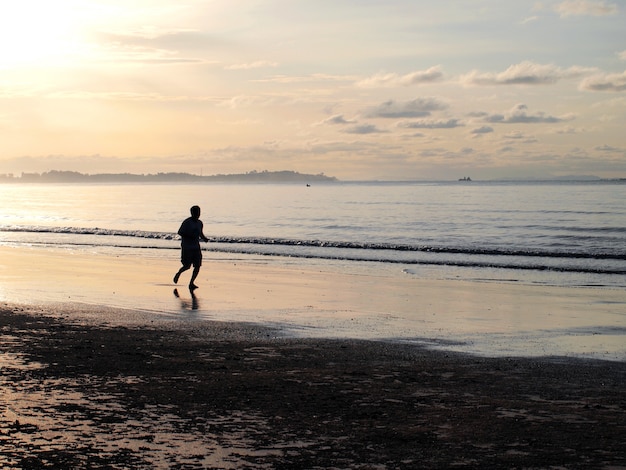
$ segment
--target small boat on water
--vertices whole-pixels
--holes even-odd
[[[459,181],[472,181],[470,177],[468,176],[466,177],[460,178]]]

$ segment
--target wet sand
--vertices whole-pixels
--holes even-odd
[[[5,304],[0,307],[0,467],[8,469],[147,469],[158,468],[299,469],[330,468],[353,469],[474,468],[626,468],[626,362],[556,358],[482,358],[423,349],[413,345],[346,339],[287,339],[277,331],[252,325],[203,321],[121,325],[96,321],[97,307],[56,310]]]
[[[195,297],[169,280],[177,268],[177,259],[122,257],[64,251],[0,247],[0,467],[9,469],[294,468],[382,469],[443,468],[626,468],[626,363],[623,358],[625,292],[597,289],[559,289],[511,285],[424,280],[359,272],[351,273],[273,265],[262,260],[207,258]]]
[[[243,257],[206,252],[204,265],[196,284],[200,286],[193,297],[185,286],[190,276],[185,272],[177,287],[171,280],[179,265],[178,252],[166,250],[149,257],[139,257],[136,250],[117,250],[119,256],[40,247],[20,248],[0,247],[0,301],[36,305],[79,305],[113,307],[118,310],[104,318],[102,311],[94,315],[104,322],[129,323],[140,312],[150,313],[146,320],[165,319],[173,321],[211,320],[229,322],[246,322],[279,328],[288,336],[314,338],[346,338],[401,341],[484,356],[565,356],[626,361],[626,291],[615,289],[581,288],[561,288],[504,283],[425,279],[404,274],[400,270],[380,271],[377,265],[352,263],[350,271],[329,263],[317,265],[304,261],[274,260],[266,257]]]

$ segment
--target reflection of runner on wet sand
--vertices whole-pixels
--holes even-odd
[[[191,216],[183,221],[177,233],[181,236],[181,260],[182,266],[173,278],[174,284],[178,283],[181,274],[191,268],[192,264],[194,269],[189,284],[189,289],[193,291],[199,287],[193,284],[199,273],[202,262],[202,253],[200,245],[200,239],[208,243],[208,239],[203,232],[203,222],[199,219],[201,211],[199,206],[194,206],[190,208]]]
[[[198,299],[193,290],[190,290],[191,300],[181,298],[178,289],[174,289],[173,293],[174,293],[175,297],[179,299],[181,303],[181,310],[199,310],[199,304]]]

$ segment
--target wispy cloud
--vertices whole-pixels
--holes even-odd
[[[90,101],[101,100],[106,101],[163,102],[212,102],[216,104],[221,103],[224,99],[214,96],[167,95],[153,92],[152,93],[130,92],[98,92],[79,90],[67,90],[42,94],[41,96],[49,99],[66,100],[81,100]]]
[[[281,83],[285,84],[292,83],[319,82],[328,82],[353,81],[357,78],[353,76],[316,73],[317,74],[303,75],[276,75],[260,79],[254,80],[255,82],[264,83]]]
[[[353,124],[357,121],[351,120],[347,120],[343,115],[339,114],[338,115],[334,115],[322,121],[321,124],[342,125],[349,124]]]
[[[564,69],[553,64],[539,64],[527,61],[512,65],[502,72],[498,73],[481,73],[475,70],[465,75],[461,76],[460,80],[463,85],[544,85],[553,84],[562,79],[579,78],[598,70],[593,68],[575,66]]]
[[[527,113],[528,107],[524,104],[517,104],[505,114],[494,114],[486,116],[484,120],[490,123],[522,124],[541,123],[556,123],[571,119],[571,117],[558,117],[547,115],[543,112],[539,112],[532,114]]]
[[[490,126],[481,126],[481,127],[470,130],[470,134],[477,135],[481,135],[490,133],[494,132],[494,129]]]
[[[572,135],[577,134],[581,132],[581,129],[574,128],[574,127],[569,126],[567,127],[554,130],[555,135],[556,134],[565,135]]]
[[[626,71],[623,72],[615,74],[595,75],[597,76],[590,77],[582,81],[580,85],[581,90],[598,91],[619,92],[626,91]]]
[[[590,0],[566,0],[554,6],[554,10],[562,17],[575,16],[604,16],[617,14],[619,10],[617,4],[604,1]]]
[[[398,102],[391,100],[385,102],[367,111],[366,116],[374,118],[416,118],[430,116],[433,111],[438,111],[446,109],[448,105],[442,101],[436,98],[419,98],[405,102]]]
[[[93,35],[95,49],[102,61],[110,61],[156,63],[204,62],[206,51],[217,46],[220,42],[208,34],[199,31],[189,30],[154,31],[149,30],[129,33],[107,32],[99,32]]]
[[[604,144],[606,145],[596,146],[594,149],[598,151],[612,153],[621,153],[626,152],[626,150],[622,148],[612,146],[608,145]]]
[[[459,119],[449,119],[447,120],[428,120],[408,121],[399,123],[397,127],[412,129],[450,129],[463,126]]]
[[[349,128],[344,131],[345,133],[352,134],[369,134],[382,133],[386,131],[380,130],[377,126],[370,124],[361,124]]]
[[[401,86],[409,86],[413,85],[437,82],[442,80],[444,76],[440,66],[435,66],[423,71],[415,71],[404,75],[400,75],[396,73],[380,73],[359,81],[356,85],[363,88],[392,87]]]
[[[532,23],[539,20],[539,16],[534,15],[526,18],[521,21],[520,20],[520,24],[527,24]]]
[[[279,63],[265,60],[252,61],[254,62],[235,64],[230,65],[223,67],[227,70],[246,70],[262,68],[268,68],[277,67]]]

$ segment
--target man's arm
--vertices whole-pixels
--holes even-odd
[[[189,236],[188,233],[188,225],[185,220],[179,228],[177,233],[182,237]]]
[[[203,224],[200,220],[200,237],[204,242],[208,242],[210,240],[204,235],[203,230]]]

